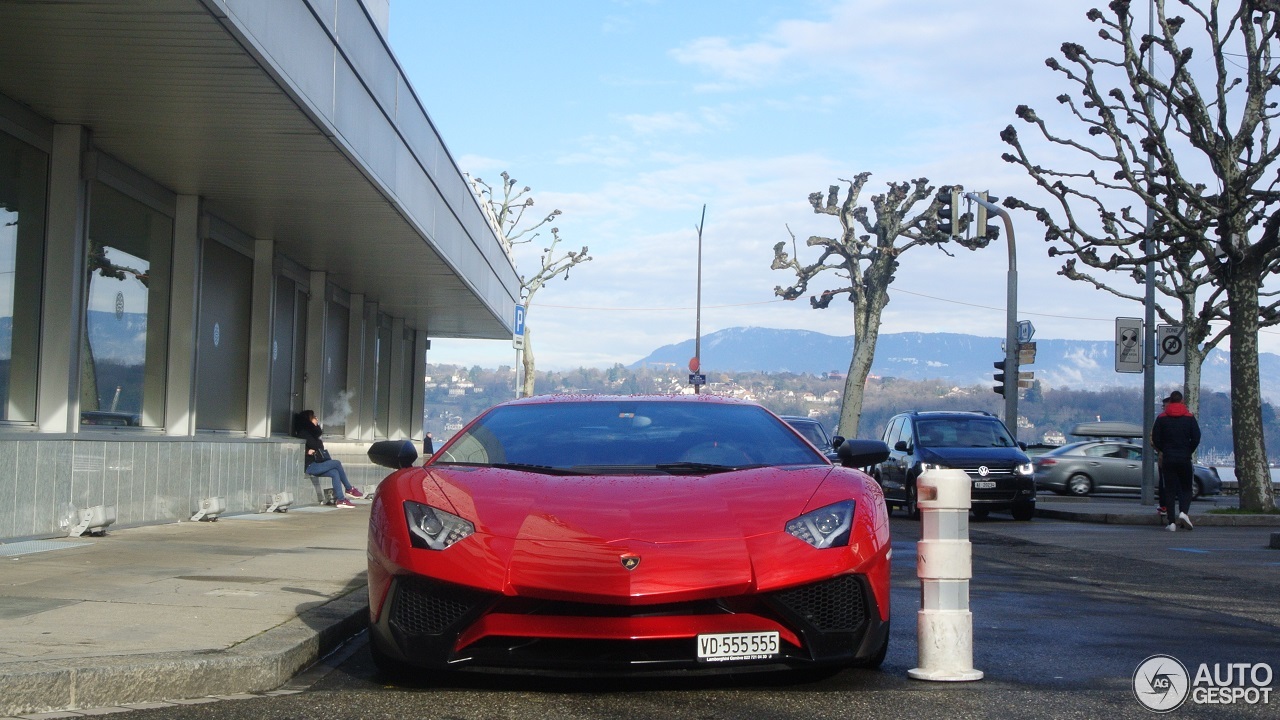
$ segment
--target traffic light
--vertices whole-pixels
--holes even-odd
[[[961,191],[955,188],[944,188],[939,194],[940,206],[938,212],[939,224],[936,230],[951,237],[959,237],[961,230],[960,223],[961,213],[960,209]]]
[[[999,224],[988,225],[988,209],[980,203],[977,203],[976,228],[976,238],[995,240],[999,238]],[[991,203],[995,203],[1000,199],[996,197],[988,197],[987,191],[978,192],[978,197]]]
[[[1006,392],[1004,383],[1006,378],[1005,371],[1005,361],[1003,360],[994,363],[994,368],[998,371],[994,373],[994,379],[997,384],[993,388],[994,392],[1003,396]]]

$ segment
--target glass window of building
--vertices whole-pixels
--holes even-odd
[[[21,422],[34,422],[37,380],[41,285],[48,181],[48,154],[4,133],[0,133],[0,419]]]
[[[100,181],[94,181],[91,188],[87,268],[86,314],[82,338],[81,425],[163,426],[173,225],[172,218]]]
[[[245,431],[247,422],[253,260],[247,255],[213,238],[204,241],[201,271],[196,372],[196,407],[197,427],[202,430]]]

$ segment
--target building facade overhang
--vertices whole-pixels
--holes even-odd
[[[516,272],[379,30],[358,0],[66,0],[0,4],[0,92],[54,123],[86,126],[95,151],[113,156],[176,194],[200,197],[204,211],[257,239],[272,239],[276,251],[311,270],[325,272],[333,283],[435,337],[510,338],[519,283]]]

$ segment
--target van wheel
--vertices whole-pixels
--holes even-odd
[[[975,520],[982,521],[988,519],[990,512],[988,509],[973,509],[972,512]]]
[[[904,507],[906,514],[910,519],[920,520],[920,513],[917,501],[917,491],[914,485],[907,489],[906,500]]]
[[[1011,509],[1011,514],[1014,520],[1019,521],[1029,521],[1034,517],[1035,511],[1035,504],[1028,502],[1014,504]]]

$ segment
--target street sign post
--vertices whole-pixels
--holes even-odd
[[[1128,373],[1143,373],[1143,320],[1139,318],[1130,318],[1116,317],[1115,344],[1115,368],[1117,372]]]
[[[1184,326],[1176,325],[1162,325],[1157,325],[1157,365],[1181,366],[1186,364],[1186,331]]]

